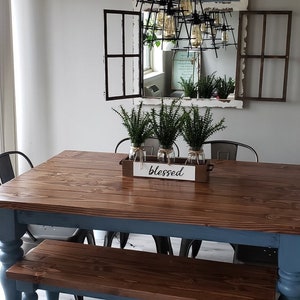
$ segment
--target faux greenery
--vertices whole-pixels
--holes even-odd
[[[168,107],[162,100],[159,112],[154,108],[151,109],[150,115],[150,119],[153,129],[155,135],[158,139],[162,147],[166,149],[170,149],[174,143],[176,139],[180,133],[182,122],[183,121],[182,116],[181,103],[175,100],[174,99]]]
[[[210,99],[216,87],[216,83],[215,72],[210,75],[205,76],[201,75],[199,79],[197,85],[198,90],[198,94],[200,98],[206,98]]]
[[[143,41],[144,45],[146,45],[151,48],[155,45],[157,47],[159,47],[161,45],[161,41],[158,38],[156,34],[154,29],[148,29],[146,33],[145,33],[143,37]]]
[[[230,93],[234,93],[235,87],[235,81],[230,77],[229,76],[228,83],[230,87],[229,89]]]
[[[235,83],[233,79],[230,76],[228,80],[227,81],[226,74],[223,78],[219,77],[216,81],[216,87],[217,93],[220,99],[227,99],[228,95],[233,92],[235,87]]]
[[[183,115],[182,117],[183,121],[182,126],[181,133],[184,139],[190,147],[197,150],[201,149],[203,143],[213,134],[218,131],[227,128],[224,124],[225,120],[223,117],[218,123],[213,124],[213,117],[210,108],[207,108],[203,116],[200,113],[199,107],[191,106],[190,110],[183,108]]]
[[[181,81],[178,82],[181,86],[184,92],[184,96],[186,97],[195,98],[197,97],[197,86],[193,81],[191,77],[187,80],[182,77],[180,77]]]
[[[142,112],[142,107],[144,103],[140,102],[138,109],[132,108],[131,112],[126,111],[123,106],[120,106],[120,112],[113,108],[113,110],[123,119],[123,124],[126,128],[132,144],[139,146],[148,138],[152,136],[153,134],[152,126],[150,122],[149,113]]]
[[[152,18],[151,20],[147,21],[144,27],[143,40],[143,44],[151,48],[154,46],[158,47],[162,45],[162,41],[161,37],[159,37],[161,29],[162,28],[159,28],[153,20]],[[176,41],[171,39],[166,42],[171,42],[175,45]]]

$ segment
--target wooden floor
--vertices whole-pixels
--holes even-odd
[[[204,241],[201,247],[201,249],[197,257],[197,258],[202,259],[214,260],[218,261],[231,262],[233,261],[233,249],[229,244],[223,243],[212,242]],[[154,241],[152,236],[132,234],[131,233],[126,247],[128,249],[146,251],[152,252],[156,252]],[[172,244],[174,252],[174,255],[178,255],[179,251],[180,239],[178,238],[172,238]],[[103,245],[103,232],[95,232],[96,240],[97,245]],[[59,300],[74,300],[74,295],[61,294]],[[44,291],[38,291],[39,296],[39,300],[46,300],[45,293]],[[118,238],[115,238],[113,244],[114,247],[119,247]],[[1,286],[0,287],[0,299],[4,299],[4,298]],[[90,300],[94,298],[85,297],[85,300]]]

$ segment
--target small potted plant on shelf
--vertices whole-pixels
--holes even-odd
[[[178,82],[181,86],[184,92],[184,97],[189,98],[196,98],[197,96],[197,86],[193,81],[191,77],[187,80],[182,77],[179,78],[182,79]]]
[[[230,76],[228,80],[227,81],[226,74],[223,78],[219,77],[216,81],[216,86],[217,94],[219,99],[227,99],[227,98],[229,94],[234,92],[235,87],[235,83],[233,79]]]
[[[209,99],[211,98],[216,87],[216,83],[215,72],[210,75],[205,75],[207,76],[202,75],[199,79],[197,85],[199,98],[205,98]]]
[[[190,110],[183,108],[183,113],[182,118],[183,120],[181,128],[181,133],[184,139],[187,143],[190,148],[189,149],[187,163],[194,164],[198,164],[205,163],[204,153],[202,147],[203,143],[213,134],[218,131],[227,128],[224,124],[225,120],[223,117],[218,123],[213,124],[213,117],[210,108],[207,108],[203,116],[202,114],[201,116],[199,107],[191,106]]]
[[[143,104],[141,101],[137,109],[133,108],[130,112],[127,112],[123,106],[120,106],[120,112],[113,108],[114,111],[122,118],[123,124],[127,130],[129,136],[131,141],[131,146],[129,155],[129,159],[135,160],[139,159],[140,161],[145,160],[145,157],[143,149],[143,144],[147,138],[151,137],[153,134],[152,126],[150,122],[150,118],[149,113],[141,111]]]
[[[173,149],[173,145],[176,139],[180,133],[182,122],[182,116],[181,103],[177,100],[173,100],[169,106],[162,101],[159,111],[152,107],[150,114],[150,119],[152,126],[154,134],[159,140],[160,146],[158,152],[158,161],[170,163],[175,160],[175,154]]]

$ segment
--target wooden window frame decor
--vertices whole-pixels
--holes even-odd
[[[105,92],[106,100],[116,100],[121,99],[141,97],[142,93],[142,86],[141,84],[143,79],[141,67],[142,65],[141,36],[141,16],[139,12],[131,11],[108,10],[104,10],[104,47],[105,53],[104,57],[105,61]],[[118,21],[116,25],[111,25],[112,20],[116,20]],[[132,16],[132,21],[130,24],[126,23],[128,17],[130,21]],[[132,31],[128,30],[129,25],[132,29]],[[113,34],[111,31],[113,28]]]
[[[290,48],[292,15],[292,11],[240,11],[239,29],[236,74],[236,85],[235,98],[242,100],[273,101],[282,102],[286,102],[287,90],[288,71]],[[267,90],[272,84],[274,81],[274,88]],[[278,26],[273,26],[278,20]]]

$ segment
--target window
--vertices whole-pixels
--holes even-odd
[[[141,65],[142,61],[141,52],[141,25],[140,27],[141,18],[139,12],[110,10],[104,10],[104,27],[105,49],[105,60],[106,100],[112,100],[128,98],[141,97],[141,92],[142,72]]]
[[[236,99],[248,100],[271,101],[286,101],[290,42],[292,11],[240,11],[239,34],[237,64]]]
[[[151,56],[152,52],[150,47],[148,45],[144,45],[143,48],[144,52],[143,50],[143,71],[146,72],[151,70],[152,69],[151,62]]]

